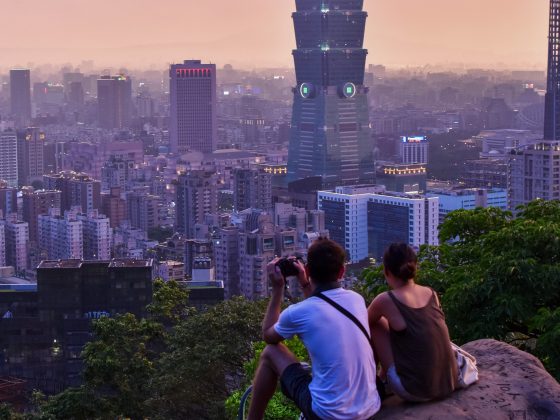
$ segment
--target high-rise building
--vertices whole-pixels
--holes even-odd
[[[272,211],[273,207],[272,202],[272,175],[261,169],[253,168],[255,169],[234,169],[233,174],[233,206],[236,211],[242,211],[249,208],[259,209],[265,211]]]
[[[391,191],[405,193],[422,193],[426,191],[427,183],[427,165],[423,164],[385,164],[379,166],[376,175],[376,184],[385,186],[388,191]]]
[[[425,195],[429,197],[439,197],[440,222],[443,222],[445,218],[451,212],[462,209],[469,210],[473,210],[477,208],[483,208],[492,207],[499,208],[506,211],[508,207],[508,194],[507,189],[463,188],[465,189],[454,189],[432,190]]]
[[[121,225],[124,220],[126,220],[127,214],[127,207],[126,200],[121,197],[121,190],[118,186],[114,188],[111,188],[109,193],[105,193],[101,195],[102,209],[102,213],[106,215],[110,220],[110,224],[111,228],[115,228]]]
[[[520,205],[526,204],[531,201],[536,199],[551,200],[560,200],[560,141],[544,141],[537,144],[531,145],[512,151],[509,156],[508,171],[509,208],[513,210]]]
[[[426,136],[402,136],[399,143],[399,153],[402,164],[428,164],[428,140]]]
[[[1,214],[0,219],[11,214],[16,213],[18,209],[17,204],[17,188],[9,186],[7,182],[0,180],[0,210]]]
[[[117,76],[102,76],[97,81],[98,111],[98,122],[100,127],[107,129],[122,129],[130,126],[132,115],[132,82],[130,77],[122,75]]]
[[[288,181],[320,175],[327,186],[354,184],[361,182],[370,182],[374,179],[373,150],[368,109],[367,88],[364,84],[365,65],[367,50],[362,48],[367,14],[363,9],[363,0],[340,0],[336,1],[314,0],[300,0],[296,2],[297,10],[293,15],[297,47],[293,52],[297,83],[295,88],[288,162]]]
[[[28,266],[29,227],[27,222],[18,221],[16,217],[6,219],[8,220],[1,222],[5,227],[6,260],[6,265],[13,266],[18,273],[24,272]]]
[[[17,148],[18,160],[18,181],[20,186],[30,185],[36,181],[42,181],[42,177],[44,173],[44,153],[45,133],[40,131],[38,128],[32,127],[18,133],[18,144]]]
[[[325,212],[325,227],[329,232],[330,238],[346,249],[350,261],[354,263],[361,261],[370,256],[380,258],[387,246],[394,242],[403,242],[418,248],[423,244],[438,245],[439,205],[438,198],[378,191],[373,188],[369,191],[365,189],[361,191],[345,187],[338,187],[333,191],[322,191],[318,192],[319,208]]]
[[[11,109],[11,113],[15,118],[18,127],[23,127],[29,124],[31,119],[31,92],[30,69],[12,69],[10,72],[10,87]]]
[[[129,190],[130,182],[132,180],[134,175],[135,163],[133,159],[126,159],[114,157],[111,157],[104,165],[101,170],[101,178],[103,190],[108,190],[114,187],[119,187],[123,190]]]
[[[71,171],[63,171],[63,172],[43,176],[43,185],[45,189],[56,190],[61,191],[61,211],[65,211],[69,210],[73,207],[80,206],[82,210],[86,213],[100,208],[101,204],[101,182],[93,179],[88,175],[84,173],[78,173]]]
[[[217,175],[211,171],[198,170],[189,172],[180,176],[178,182],[176,189],[177,193],[176,208],[176,225],[175,230],[186,235],[189,238],[195,238],[196,225],[204,222],[205,215],[210,214],[216,214],[218,205],[217,194]]]
[[[128,221],[132,227],[141,229],[142,231],[147,232],[151,229],[159,227],[163,219],[163,211],[165,208],[163,201],[161,197],[150,194],[145,189],[138,189],[140,190],[129,192],[126,197]]]
[[[35,191],[31,188],[26,188],[23,192],[23,221],[28,222],[29,236],[29,240],[35,243],[38,239],[38,216],[48,214],[51,209],[57,209],[60,214],[61,208],[61,192],[56,190],[41,190]]]
[[[212,64],[204,64],[199,60],[185,60],[183,64],[177,64],[171,65],[169,73],[170,87],[170,147],[172,152],[180,154],[192,151],[197,151],[207,153],[213,152],[216,148],[217,137],[216,94],[216,66]]]
[[[104,215],[100,214],[96,209],[86,214],[79,214],[76,218],[82,222],[83,236],[83,258],[87,260],[109,260],[111,257],[112,233],[112,229],[110,225],[110,220]]]
[[[226,300],[232,297],[240,295],[239,272],[239,229],[236,227],[226,227],[219,230],[218,237],[215,241],[214,248],[214,255],[216,279],[224,282],[224,291]]]
[[[77,211],[66,211],[64,216],[60,216],[59,209],[51,209],[47,215],[43,214],[38,217],[38,247],[47,254],[49,259],[83,259],[83,232],[82,221],[77,219]]]
[[[545,98],[545,112],[544,135],[544,140],[560,140],[560,51],[559,47],[560,43],[560,0],[550,0],[549,24],[548,57],[547,88],[547,92]]]
[[[0,131],[0,180],[3,180],[7,182],[8,186],[13,187],[18,187],[18,165],[17,142],[17,134],[13,131]]]

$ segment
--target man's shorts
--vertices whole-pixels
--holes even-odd
[[[299,408],[307,420],[321,420],[312,410],[312,397],[309,388],[312,378],[311,373],[302,366],[301,363],[295,363],[288,366],[284,371],[280,379],[282,392],[290,399],[294,401],[295,405]]]

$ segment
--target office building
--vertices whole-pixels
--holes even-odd
[[[17,202],[17,188],[12,187],[6,182],[0,179],[0,213],[1,211],[0,219],[14,213],[17,213],[18,209]]]
[[[560,51],[558,47],[560,43],[560,2],[557,0],[550,0],[549,21],[548,54],[547,85],[547,90],[545,98],[544,139],[552,141],[556,140],[560,140]]]
[[[164,261],[159,261],[157,268],[157,276],[165,281],[185,281],[185,266],[183,262],[168,260]]]
[[[30,187],[23,190],[22,201],[23,199],[23,220],[29,224],[29,240],[35,243],[38,239],[38,216],[48,214],[51,209],[56,209],[60,214],[61,208],[61,192],[56,190],[41,190],[35,191]]]
[[[99,209],[101,205],[101,182],[92,178],[88,175],[84,173],[79,173],[71,171],[64,171],[59,173],[43,176],[43,185],[45,189],[56,190],[61,191],[61,211],[65,211],[69,210],[73,207],[79,206],[84,212],[88,212]]]
[[[27,222],[18,221],[16,217],[8,218],[4,222],[0,222],[4,225],[5,235],[5,242],[6,248],[5,257],[6,265],[14,267],[17,273],[24,273],[28,266],[29,231],[29,227]]]
[[[12,69],[10,72],[10,89],[11,113],[15,120],[18,127],[24,127],[30,123],[31,119],[31,92],[30,69]]]
[[[44,153],[45,133],[34,127],[35,128],[28,128],[22,132],[18,132],[18,144],[17,148],[18,160],[18,181],[20,186],[32,185],[34,181],[42,181],[42,177],[44,173]]]
[[[294,96],[288,164],[288,182],[320,175],[328,187],[366,182],[374,180],[373,149],[368,111],[367,87],[363,85],[367,50],[363,49],[363,42],[367,13],[363,11],[363,1],[347,0],[333,2],[315,1],[296,1],[297,10],[293,15],[297,48],[293,52],[297,83],[293,90]]]
[[[6,181],[9,187],[18,187],[18,173],[17,134],[13,131],[0,131],[0,180]]]
[[[38,243],[39,249],[47,254],[49,259],[82,259],[84,246],[83,241],[83,229],[82,221],[77,218],[78,210],[66,211],[63,217],[58,209],[51,209],[48,214],[38,216]]]
[[[107,191],[114,187],[119,187],[124,191],[129,190],[134,176],[135,163],[133,159],[127,159],[119,158],[112,156],[101,169],[101,178],[103,190]]]
[[[179,176],[178,183],[176,189],[177,193],[176,208],[176,224],[175,229],[177,232],[185,234],[188,238],[195,238],[196,225],[204,222],[205,215],[210,214],[215,214],[217,211],[217,187],[218,179],[216,174],[212,171],[196,170]]]
[[[78,214],[77,219],[81,221],[82,225],[83,247],[83,258],[87,260],[107,260],[111,259],[112,233],[112,229],[110,225],[110,220],[104,215],[100,214],[96,209],[86,214]]]
[[[37,284],[16,287],[3,293],[5,300],[0,300],[0,305],[11,313],[11,317],[0,321],[0,351],[3,362],[0,366],[0,376],[9,376],[15,373],[35,388],[53,394],[72,386],[76,387],[82,384],[83,363],[80,357],[84,347],[93,337],[92,321],[101,317],[129,313],[139,317],[147,317],[146,306],[152,299],[152,260],[138,260],[120,259],[107,261],[62,260],[41,262],[37,270]]]
[[[346,249],[349,261],[353,263],[359,262],[369,257],[381,258],[386,247],[394,242],[403,242],[417,248],[424,244],[438,245],[439,203],[436,197],[426,197],[419,195],[385,192],[376,187],[353,190],[350,188],[338,187],[333,191],[320,191],[318,195],[319,209],[325,213],[325,229],[329,231],[330,238]]]
[[[399,152],[400,162],[403,164],[419,164],[428,165],[428,154],[429,144],[426,136],[401,136],[399,144]]]
[[[225,298],[228,299],[240,295],[239,272],[239,261],[238,257],[239,249],[239,229],[236,227],[226,227],[219,230],[217,237],[214,243],[215,276],[218,281],[223,281]]]
[[[426,196],[439,198],[439,214],[440,222],[443,222],[448,214],[454,211],[462,209],[467,210],[472,210],[478,208],[494,207],[504,210],[508,210],[508,193],[507,189],[464,188],[462,189],[434,190],[429,191]]]
[[[425,192],[427,185],[427,166],[423,164],[388,164],[380,165],[377,171],[376,178],[376,184],[385,186],[386,190],[402,193],[409,193],[416,194]]]
[[[123,221],[127,219],[127,207],[126,200],[121,197],[121,191],[120,187],[110,188],[110,192],[101,194],[101,205],[102,213],[106,215],[110,220],[110,227],[113,228],[119,227]]]
[[[270,211],[273,209],[272,200],[272,175],[261,169],[253,168],[255,169],[234,169],[233,174],[233,206],[235,211],[242,211],[249,208],[259,209],[265,211]]]
[[[117,76],[103,76],[97,80],[98,114],[98,123],[101,128],[110,129],[121,129],[130,127],[132,115],[132,82],[130,77],[122,75]]]
[[[507,159],[479,159],[475,160],[469,160],[464,163],[464,170],[462,178],[466,188],[492,188],[507,189],[508,167]]]
[[[192,151],[207,153],[213,152],[216,148],[217,137],[216,94],[216,66],[212,64],[204,64],[199,60],[185,60],[183,64],[177,64],[171,65],[169,73],[170,87],[170,147],[172,153],[181,154]]]
[[[127,207],[127,219],[132,227],[141,229],[142,231],[147,232],[151,229],[159,227],[161,225],[163,218],[163,212],[165,209],[165,204],[161,197],[150,194],[144,189],[141,188],[137,190],[127,193],[126,197]]]
[[[560,142],[556,141],[542,141],[542,142],[512,151],[509,156],[508,171],[509,209],[514,210],[520,205],[526,204],[531,201],[536,199],[551,200],[560,200]]]

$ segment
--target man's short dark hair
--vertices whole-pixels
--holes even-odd
[[[308,250],[307,259],[307,266],[310,276],[316,284],[336,282],[339,274],[346,262],[346,253],[342,247],[335,242],[327,238],[320,237],[312,244]]]

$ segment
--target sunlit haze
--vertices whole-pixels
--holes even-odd
[[[294,46],[293,26],[290,15],[295,8],[294,0],[216,0],[210,1],[176,0],[130,0],[89,2],[72,0],[0,0],[2,23],[0,27],[0,68],[49,63],[78,63],[88,58],[103,66],[161,67],[163,64],[193,57],[221,64],[231,63],[236,66],[263,67],[292,65],[291,50]],[[430,64],[440,64],[452,67],[463,64],[471,66],[545,69],[548,2],[544,0],[366,0],[365,7],[369,14],[364,47],[369,50],[368,62],[397,66],[414,66]]]

